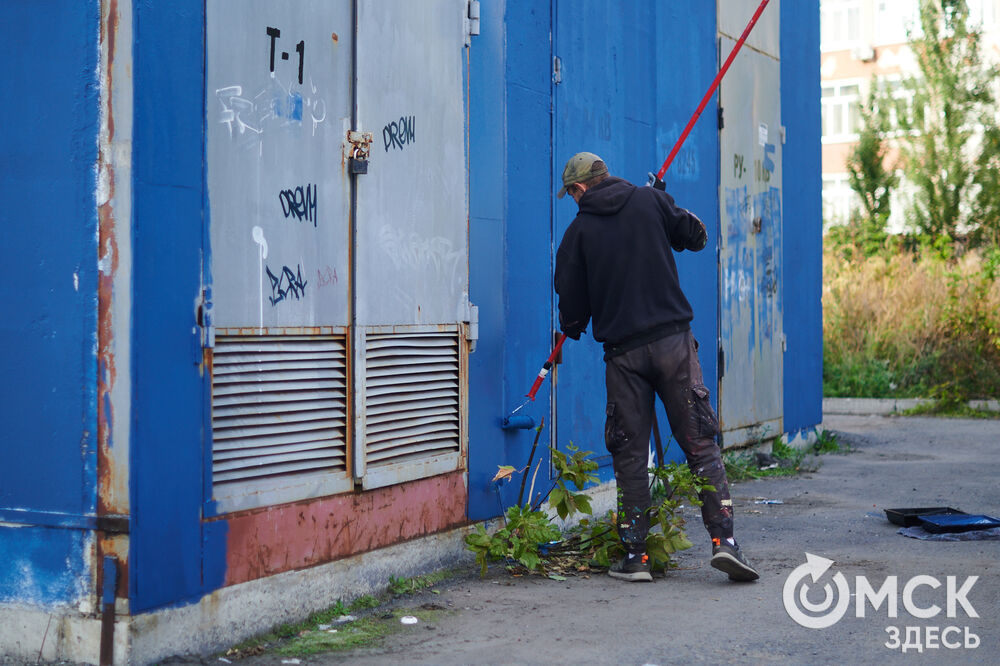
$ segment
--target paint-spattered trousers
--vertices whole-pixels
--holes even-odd
[[[714,439],[718,431],[718,421],[709,401],[696,351],[696,343],[690,330],[665,337],[606,360],[607,415],[605,431],[606,446],[612,455],[619,500],[619,535],[629,553],[644,552],[649,523],[648,512],[651,502],[648,480],[648,456],[655,395],[659,396],[665,407],[672,432],[686,456],[688,464],[693,473],[706,478],[717,490],[701,493],[703,521],[711,537],[723,539],[733,537],[733,521],[728,484],[720,450]]]

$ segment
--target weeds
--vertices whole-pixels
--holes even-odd
[[[847,451],[847,446],[841,444],[837,435],[833,432],[829,430],[818,430],[816,440],[812,446],[814,453],[819,454],[841,453]]]
[[[505,514],[505,526],[490,535],[482,524],[476,526],[476,532],[466,537],[467,546],[476,556],[483,576],[490,561],[503,561],[562,580],[560,573],[587,569],[591,566],[607,567],[624,552],[617,534],[615,513],[611,512],[599,518],[593,517],[589,495],[577,490],[598,479],[593,475],[598,465],[590,458],[591,452],[582,452],[571,445],[567,454],[551,447],[552,461],[557,473],[555,485],[548,499],[549,505],[562,520],[577,514],[585,515],[574,529],[563,535],[546,513],[528,503],[511,507]],[[647,537],[646,550],[655,571],[672,566],[671,555],[692,545],[684,533],[684,520],[679,512],[684,503],[700,506],[699,493],[713,489],[703,478],[694,476],[686,465],[672,464],[652,470],[657,499],[650,511],[651,529]],[[509,478],[511,468],[502,468],[498,477]]]
[[[824,395],[835,397],[933,397],[947,409],[972,399],[1000,396],[1000,254],[997,250],[967,252],[960,257],[951,256],[950,250],[929,245],[911,252],[898,250],[848,261],[832,248],[825,254],[823,303],[824,311]]]
[[[419,609],[399,609],[376,617],[372,616],[361,618],[348,624],[338,626],[336,630],[317,630],[303,632],[279,647],[276,651],[283,656],[303,657],[322,653],[339,651],[368,646],[378,642],[390,634],[403,630],[405,626],[400,623],[400,616],[405,615],[416,617],[418,621],[426,624],[439,618],[448,611],[434,609],[417,608]]]
[[[381,601],[372,595],[364,595],[354,600],[349,606],[349,610],[353,612],[369,609],[377,607],[381,604]]]
[[[446,571],[441,571],[426,575],[410,578],[398,578],[390,575],[389,584],[389,592],[395,595],[411,594],[431,587],[435,584],[446,578],[450,573]]]
[[[729,451],[722,454],[729,482],[737,482],[772,477],[794,476],[804,471],[814,471],[817,465],[813,456],[824,454],[846,453],[850,449],[845,445],[840,443],[836,434],[828,430],[818,430],[816,441],[809,447],[800,449],[793,447],[778,437],[773,441],[770,454],[752,451]]]
[[[966,403],[954,404],[938,400],[925,403],[903,411],[903,415],[910,416],[918,416],[922,415],[931,416],[957,418],[993,419],[1000,419],[1000,412],[972,407]]]
[[[402,628],[398,618],[403,615],[412,615],[425,622],[433,620],[448,611],[435,604],[427,604],[415,609],[397,609],[374,616],[369,612],[382,606],[394,596],[408,595],[427,589],[453,575],[453,571],[444,570],[409,579],[390,577],[388,590],[382,596],[363,595],[349,602],[340,599],[331,607],[313,614],[303,621],[283,624],[234,646],[224,653],[228,659],[238,659],[267,652],[275,652],[288,656],[306,656],[317,653],[344,650],[371,644]],[[357,613],[360,617],[350,620],[345,617]]]

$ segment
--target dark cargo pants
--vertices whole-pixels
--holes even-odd
[[[612,456],[619,497],[619,535],[629,553],[644,552],[649,523],[648,511],[651,503],[648,481],[648,456],[655,395],[659,395],[665,407],[672,432],[686,456],[688,465],[694,474],[705,477],[717,490],[702,492],[702,519],[711,537],[723,539],[734,536],[730,495],[720,449],[714,439],[718,431],[717,417],[711,406],[696,352],[696,343],[691,331],[683,331],[654,341],[606,360],[607,416],[605,430],[606,445]]]

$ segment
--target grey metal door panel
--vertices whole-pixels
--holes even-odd
[[[773,437],[782,433],[783,395],[782,386],[783,346],[781,288],[782,179],[781,158],[780,63],[776,58],[745,48],[734,62],[719,91],[724,123],[720,138],[721,159],[720,340],[724,363],[719,393],[720,417],[726,446],[735,445],[760,437]],[[736,42],[731,39],[720,35],[720,57],[727,57]]]
[[[217,327],[345,326],[349,324],[349,178],[345,172],[343,144],[351,115],[351,66],[353,31],[351,3],[314,0],[207,0],[206,131],[211,247],[211,274]]]
[[[211,494],[215,511],[227,512],[341,492],[353,488],[347,432],[349,395],[347,327],[350,323],[349,207],[351,183],[345,167],[343,146],[352,112],[353,17],[350,1],[290,0],[208,0],[206,7],[206,144],[210,246],[205,260],[214,303],[214,323],[220,332],[214,343],[212,371],[212,451]]]
[[[770,0],[745,44],[753,49],[770,55],[777,60],[780,56],[780,0]],[[760,4],[762,0],[718,0],[718,28],[720,33],[737,41]],[[724,50],[724,57],[729,54],[729,50]]]
[[[356,287],[357,291],[357,322],[360,326],[457,323],[467,319],[468,262],[464,84],[465,0],[392,1],[358,3],[357,111],[359,128],[374,134],[368,173],[358,178]]]

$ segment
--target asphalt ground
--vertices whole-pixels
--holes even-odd
[[[999,541],[932,542],[906,538],[884,517],[884,508],[944,506],[1000,517],[1000,420],[828,415],[823,424],[855,449],[849,454],[824,455],[818,471],[794,477],[742,482],[733,487],[737,537],[762,576],[758,583],[733,583],[708,565],[710,545],[697,517],[691,513],[688,528],[696,547],[679,554],[680,567],[649,583],[625,583],[600,574],[557,581],[534,576],[513,577],[501,566],[492,567],[484,579],[475,568],[429,591],[396,600],[414,607],[429,601],[450,610],[430,623],[418,623],[388,637],[377,646],[302,658],[302,664],[606,664],[729,663],[860,664],[903,661],[946,663],[1000,663],[1000,578],[998,572]],[[821,609],[826,602],[823,586],[830,585],[829,607],[805,615],[837,620],[832,611],[840,607],[839,571],[849,596],[842,618],[825,628],[807,628],[794,621],[783,605],[783,586],[796,570],[800,581],[791,590],[801,613],[802,586],[808,586],[805,603]],[[857,618],[857,579],[861,575],[877,592],[889,576],[897,577],[897,617],[889,617],[887,602]],[[970,576],[979,576],[965,596],[975,618],[957,601],[953,617],[947,617],[947,578],[951,575],[959,591]],[[834,561],[816,582],[802,576],[807,552]],[[916,576],[933,576],[941,586],[917,585],[908,606],[904,601],[904,586]],[[942,609],[936,617],[922,618],[910,614],[936,605]],[[258,655],[245,663],[281,663],[276,655]],[[905,652],[885,646],[895,642],[889,628],[897,629],[899,646],[912,643]]]

